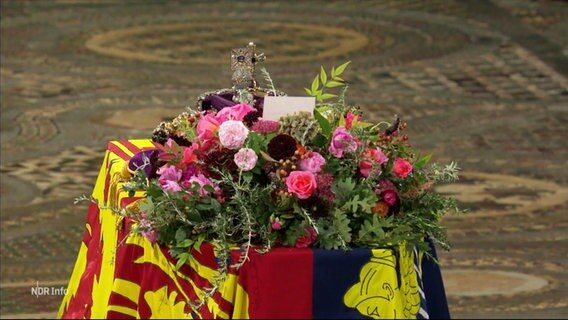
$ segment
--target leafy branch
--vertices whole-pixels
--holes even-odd
[[[304,88],[308,95],[315,97],[318,102],[322,102],[325,100],[338,97],[336,94],[328,93],[324,92],[324,89],[330,89],[342,86],[346,86],[345,80],[340,77],[350,63],[352,61],[347,61],[341,65],[336,68],[333,66],[328,76],[322,65],[320,68],[320,73],[316,75],[311,84],[311,88]]]

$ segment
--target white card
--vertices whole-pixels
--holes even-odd
[[[301,111],[305,111],[312,114],[315,107],[315,97],[301,97],[279,96],[265,96],[264,101],[263,118],[265,119],[278,121],[280,117],[297,112]]]

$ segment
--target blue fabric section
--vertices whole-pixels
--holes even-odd
[[[314,255],[313,292],[313,318],[318,319],[369,319],[362,316],[356,309],[348,308],[343,301],[343,297],[350,287],[358,282],[360,270],[363,265],[368,262],[371,257],[371,249],[356,248],[346,252],[334,250],[313,249]]]
[[[450,319],[450,315],[441,272],[439,266],[433,261],[425,256],[422,260],[422,266],[423,282],[427,305],[427,309],[430,317],[430,319]],[[431,252],[433,256],[437,259],[436,249],[432,241],[428,239],[432,251]]]

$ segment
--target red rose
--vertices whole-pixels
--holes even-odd
[[[315,190],[317,186],[316,182],[315,177],[311,172],[307,171],[292,171],[286,179],[286,184],[289,192],[294,194],[300,199],[306,199],[310,197]]]
[[[411,163],[406,160],[401,158],[397,158],[396,160],[395,158],[393,170],[396,175],[401,178],[405,178],[406,177],[412,172],[413,168]]]
[[[299,237],[296,241],[295,246],[298,248],[303,248],[307,247],[314,242],[317,238],[317,234],[314,229],[310,227],[311,228],[307,228],[304,230],[304,234]]]

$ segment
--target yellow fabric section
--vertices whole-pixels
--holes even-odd
[[[360,269],[359,282],[348,289],[344,296],[344,304],[349,307],[357,309],[362,315],[370,317],[374,319],[415,318],[420,306],[420,299],[416,274],[414,267],[414,258],[412,250],[407,250],[405,245],[399,246],[400,256],[398,260],[391,249],[373,249],[371,259]],[[397,260],[400,268],[400,285],[397,277]]]
[[[126,161],[122,159],[117,155],[107,150],[92,193],[92,197],[100,203],[99,222],[101,225],[101,240],[104,245],[102,249],[102,260],[100,273],[100,277],[94,279],[92,294],[93,304],[91,310],[91,318],[106,318],[108,300],[113,286],[114,278],[114,253],[116,249],[118,216],[102,204],[105,197],[105,181],[107,176],[112,177],[121,172],[123,166]],[[80,280],[85,270],[87,257],[87,248],[82,244],[78,257],[68,285],[68,290],[66,295],[63,300],[58,313],[60,319],[65,311],[66,311],[70,301],[76,295]],[[120,192],[120,186],[114,185],[109,187],[108,199],[116,198],[118,202],[123,198],[128,196],[125,192]],[[130,142],[139,148],[152,147],[153,143],[147,139],[130,140]],[[128,154],[133,154],[116,141],[111,142],[118,146]],[[87,226],[87,230],[92,230],[93,226]]]
[[[67,308],[71,298],[75,296],[82,276],[85,270],[87,262],[87,247],[82,241],[78,256],[68,285],[67,292],[58,311],[58,317],[60,319]],[[111,154],[107,151],[104,156],[103,163],[100,170],[94,187],[93,196],[97,194],[101,195],[104,191],[104,186],[108,168],[105,165],[110,155]],[[92,227],[87,224],[86,227],[87,231],[92,235]]]
[[[140,291],[140,285],[137,284],[130,281],[125,280],[117,278],[115,278],[114,284],[113,288],[122,288],[119,290],[113,289],[114,292],[118,293],[123,296],[136,303],[138,302],[139,295]]]
[[[109,311],[114,311],[134,317],[139,318],[137,310],[134,310],[134,309],[122,306],[111,305],[106,309]]]
[[[144,293],[144,298],[150,307],[152,314],[151,319],[185,319],[189,317],[184,311],[186,303],[182,301],[176,302],[178,291],[171,291],[168,295],[168,287],[165,286],[155,291],[148,291]]]
[[[125,243],[137,245],[144,248],[144,255],[134,262],[141,264],[146,263],[150,263],[159,267],[163,273],[173,280],[176,286],[175,290],[182,294],[184,300],[189,301],[189,297],[184,291],[178,279],[184,279],[191,284],[193,289],[200,299],[205,296],[204,291],[188,276],[180,272],[175,270],[175,264],[171,263],[162,253],[157,244],[153,244],[144,237],[137,235],[130,235]],[[198,263],[194,259],[188,264],[193,268],[203,277],[212,282],[218,273]],[[228,319],[229,315],[220,310],[219,306],[213,299],[209,299],[207,305],[211,313],[221,318]],[[230,292],[234,292],[234,288],[226,284],[221,287],[221,292],[226,297],[235,296]],[[124,295],[124,289],[115,287],[114,291]],[[230,302],[233,299],[226,299]]]

